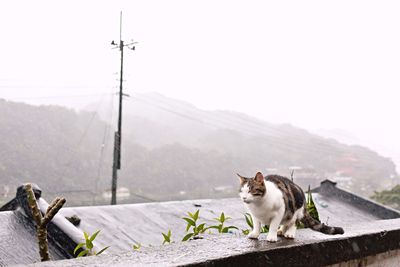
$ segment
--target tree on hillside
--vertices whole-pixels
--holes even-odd
[[[380,192],[375,192],[373,196],[371,196],[371,198],[383,204],[388,205],[396,209],[400,210],[400,184],[394,187],[390,190],[384,190]]]

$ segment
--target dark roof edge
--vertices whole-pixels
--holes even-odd
[[[2,206],[0,208],[0,212],[3,211],[12,211],[17,209],[18,205],[17,199],[15,198],[14,198]]]
[[[82,242],[83,232],[75,226],[60,214],[56,214],[47,226],[48,238],[57,249],[67,258],[74,258],[73,251],[78,243]],[[1,210],[7,210],[19,212],[28,219],[28,221],[31,225],[35,226],[31,210],[28,204],[26,192],[24,188],[25,184],[23,184],[17,188],[16,197],[1,208]],[[38,208],[41,210],[42,214],[45,214],[49,205],[48,202],[41,197],[41,189],[36,184],[32,184],[33,189],[37,202]],[[96,245],[95,249],[98,250]]]
[[[346,202],[370,213],[382,219],[393,219],[400,218],[400,212],[390,207],[381,204],[374,201],[352,193],[344,189],[337,187],[335,182],[328,180],[324,180],[319,187],[313,189],[312,192],[319,193],[325,196],[335,196]]]

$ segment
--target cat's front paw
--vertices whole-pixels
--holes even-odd
[[[270,242],[277,242],[278,239],[276,233],[275,235],[271,234],[268,234],[266,240]]]
[[[254,232],[250,232],[252,233],[249,233],[247,237],[251,239],[258,239],[259,235],[259,232],[258,234]]]
[[[293,233],[286,233],[285,232],[284,237],[290,239],[294,239],[295,238],[295,234]]]

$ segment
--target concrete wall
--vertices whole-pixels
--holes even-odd
[[[112,254],[69,260],[64,260],[55,262],[39,263],[32,266],[61,266],[65,267],[80,266],[133,266],[137,265],[168,266],[294,266],[323,266],[337,264],[336,266],[364,266],[361,264],[375,264],[375,266],[385,266],[380,263],[394,264],[398,259],[398,250],[400,250],[400,219],[394,219],[371,222],[345,227],[345,235],[328,236],[306,229],[299,230],[295,240],[279,239],[277,243],[270,243],[265,240],[266,236],[262,235],[259,240],[251,240],[244,236],[228,234],[214,235],[205,235],[203,239],[155,247],[143,248],[138,251],[132,251],[119,254]]]
[[[358,259],[343,262],[336,264],[328,266],[330,267],[361,267],[365,266],[374,267],[399,267],[400,265],[400,250],[392,250],[390,251]]]

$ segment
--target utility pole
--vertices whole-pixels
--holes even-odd
[[[117,170],[121,169],[121,154],[122,132],[122,102],[124,94],[123,93],[123,58],[124,46],[132,50],[135,50],[135,46],[136,42],[132,42],[125,45],[122,39],[122,10],[120,16],[120,40],[118,44],[113,41],[111,43],[115,48],[119,48],[120,52],[120,70],[119,99],[118,122],[118,126],[117,130],[114,135],[114,143],[113,158],[112,175],[111,198],[111,205],[115,205],[117,202],[116,200],[117,196],[116,191],[117,193]]]

